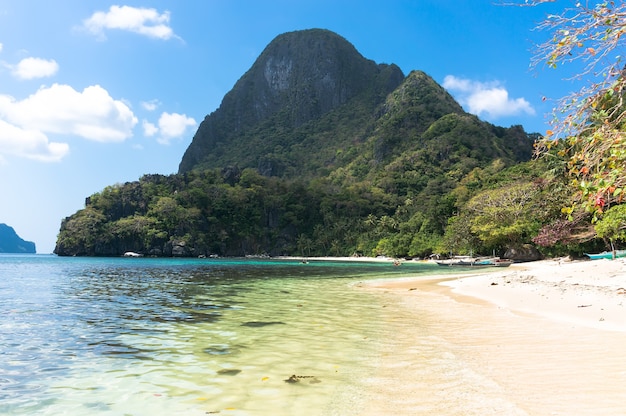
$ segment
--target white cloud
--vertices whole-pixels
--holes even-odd
[[[173,37],[177,37],[169,25],[170,17],[170,12],[159,13],[156,9],[150,8],[138,8],[127,6],[120,6],[114,5],[110,7],[108,12],[99,11],[83,21],[83,26],[86,30],[95,35],[100,39],[105,40],[104,30],[113,29],[128,31],[149,37],[158,39],[167,40]]]
[[[0,51],[1,53],[3,49],[3,45],[1,42],[0,44]]]
[[[149,111],[153,111],[157,109],[160,104],[161,104],[159,100],[155,99],[153,99],[153,100],[141,102],[141,106],[146,110]]]
[[[463,105],[469,112],[480,116],[485,115],[492,120],[500,117],[524,114],[534,115],[535,111],[528,101],[523,98],[518,98],[514,99],[510,98],[507,90],[497,81],[486,83],[460,78],[450,75],[444,77],[443,87],[452,92],[461,105]]]
[[[97,85],[88,87],[80,92],[67,85],[54,84],[49,87],[42,87],[33,94],[22,100],[17,100],[12,96],[0,94],[0,155],[14,155],[41,161],[60,161],[69,151],[69,144],[49,141],[48,134],[72,135],[99,142],[119,142],[131,137],[133,128],[137,123],[137,119],[129,108],[122,102],[111,97],[106,90]]]
[[[30,79],[48,77],[55,75],[60,67],[55,60],[45,60],[45,59],[29,57],[21,60],[17,65],[12,68],[14,76],[20,79]]]
[[[169,144],[171,140],[182,137],[184,135],[188,128],[196,126],[196,122],[194,119],[178,113],[164,113],[161,114],[158,123],[160,133],[160,137],[156,140],[162,144]]]
[[[53,162],[61,160],[69,151],[69,147],[67,143],[50,142],[45,134],[36,130],[26,130],[6,122],[0,119],[0,158],[4,155],[8,154],[46,162]]]
[[[0,95],[0,119],[4,119],[8,122],[27,130],[38,130],[45,133],[70,134],[90,140],[101,142],[117,142],[122,141],[132,136],[132,129],[137,124],[137,119],[129,108],[122,102],[111,97],[106,90],[98,85],[87,87],[81,93],[67,85],[54,84],[50,87],[42,87],[38,91],[22,101],[18,101],[8,95]]]
[[[145,120],[144,119],[142,124],[144,132],[144,136],[149,137],[151,137],[158,133],[159,130],[158,127],[151,123]]]

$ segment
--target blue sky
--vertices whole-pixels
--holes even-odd
[[[22,238],[36,242],[38,253],[51,253],[62,219],[83,208],[85,198],[107,186],[136,180],[146,173],[173,174],[202,119],[218,107],[222,99],[275,36],[289,31],[313,28],[329,29],[348,39],[365,57],[380,63],[395,63],[407,74],[413,69],[423,70],[449,90],[466,109],[495,124],[505,126],[522,124],[528,132],[545,132],[554,101],[575,88],[559,71],[529,68],[534,44],[547,38],[549,34],[531,30],[547,15],[572,4],[566,0],[533,8],[500,6],[498,0],[417,0],[413,1],[247,0],[156,0],[112,2],[96,0],[0,0],[0,223],[11,225]]]

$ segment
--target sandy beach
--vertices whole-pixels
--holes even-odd
[[[381,318],[388,322],[385,352],[375,374],[368,380],[363,415],[626,415],[626,263],[621,260],[569,261],[562,259],[517,264],[505,269],[443,279],[413,278],[376,280],[360,283],[360,289],[375,291],[388,298],[389,306],[381,311]]]

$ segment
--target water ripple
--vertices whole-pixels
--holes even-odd
[[[272,409],[271,403],[292,403],[296,399],[283,381],[293,374],[317,376],[323,383],[306,386],[312,391],[303,396],[319,402],[350,380],[351,368],[368,357],[369,346],[362,342],[376,319],[369,300],[358,297],[332,279],[343,276],[353,279],[368,273],[387,273],[395,268],[373,265],[309,264],[304,267],[297,262],[270,262],[157,259],[81,259],[39,256],[11,258],[0,256],[0,390],[0,414],[202,414],[236,406],[245,415],[260,401],[267,403],[267,415]]]

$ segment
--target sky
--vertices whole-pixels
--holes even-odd
[[[222,99],[276,35],[296,30],[323,28],[336,32],[354,45],[363,56],[378,63],[397,64],[406,75],[413,70],[422,70],[447,89],[467,111],[499,126],[521,125],[529,132],[546,132],[554,102],[576,88],[560,71],[530,66],[535,45],[548,38],[549,33],[533,30],[545,17],[573,3],[563,0],[537,7],[503,6],[499,0],[263,0],[153,0],[112,2],[97,0],[0,0],[0,222],[13,227],[20,237],[36,243],[38,253],[52,253],[62,219],[83,208],[85,199],[111,185],[138,180],[144,174],[174,174],[202,119],[219,107]]]

